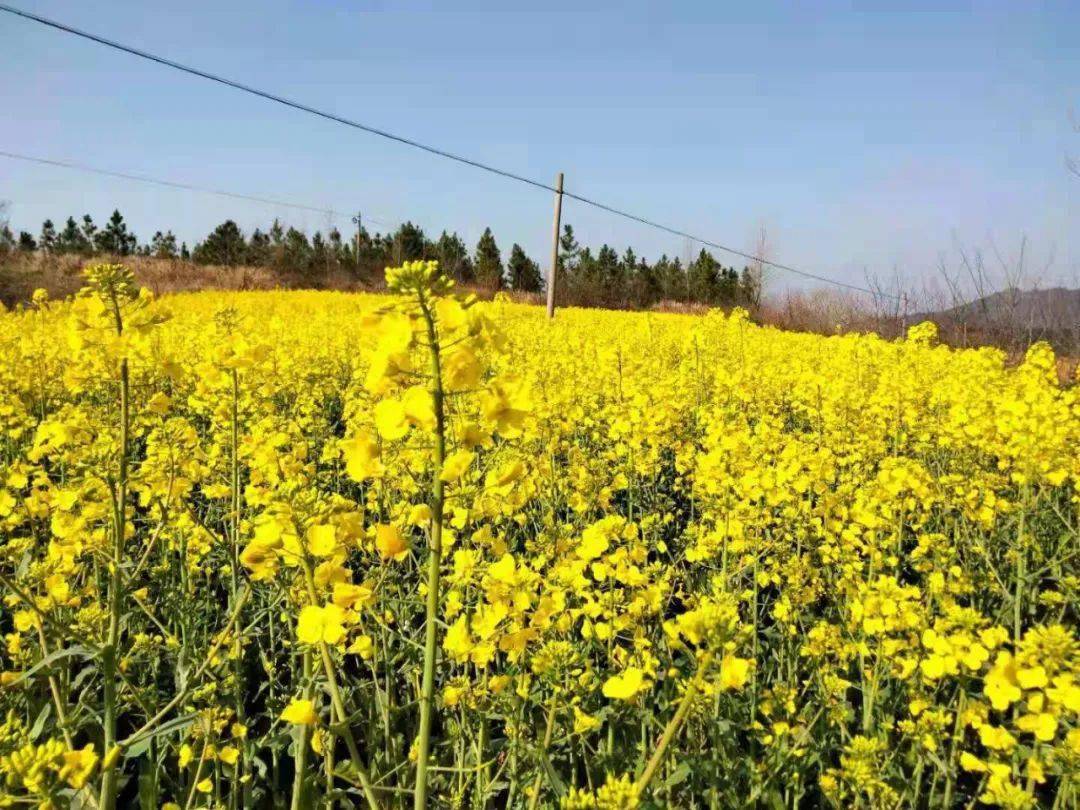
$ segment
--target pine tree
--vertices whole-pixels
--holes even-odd
[[[69,216],[62,231],[58,235],[55,248],[56,252],[60,254],[71,254],[82,253],[85,246],[85,238],[74,218]]]
[[[43,222],[40,235],[38,240],[40,248],[47,253],[52,253],[56,251],[57,245],[57,235],[54,224],[51,219],[47,219]]]
[[[318,273],[329,273],[331,269],[331,261],[332,255],[326,240],[320,231],[316,231],[312,239],[310,264],[312,270]]]
[[[434,257],[439,263],[439,268],[450,277],[461,283],[473,282],[474,270],[466,245],[457,233],[451,234],[444,230],[434,246]]]
[[[279,220],[275,218],[269,231],[269,238],[273,247],[283,246],[285,233],[283,226]]]
[[[163,235],[160,231],[155,233],[150,245],[149,250],[151,255],[159,259],[174,259],[178,256],[176,236],[170,231]]]
[[[663,254],[653,265],[651,271],[651,276],[655,285],[657,300],[665,300],[670,298],[669,290],[671,273],[671,263],[666,254]]]
[[[565,224],[563,228],[563,232],[559,239],[559,269],[572,271],[576,269],[579,257],[580,247],[575,238],[573,229],[570,224]]]
[[[708,304],[719,303],[720,295],[719,273],[723,268],[707,250],[701,249],[698,256],[687,268],[689,297],[691,301]]]
[[[631,247],[627,247],[622,257],[619,261],[618,274],[618,286],[615,291],[617,300],[620,306],[633,306],[637,300],[636,280],[637,260],[636,255]]]
[[[721,267],[716,277],[715,291],[711,302],[727,306],[731,306],[737,303],[739,298],[739,279],[738,272],[732,267],[725,268]]]
[[[587,283],[591,283],[597,274],[596,269],[596,258],[594,257],[590,248],[588,246],[577,249],[573,264],[568,263],[566,268],[568,277],[573,281],[577,281],[583,284]]]
[[[381,242],[378,234],[373,238],[369,232],[361,225],[359,229],[359,242],[355,233],[347,240],[343,238],[341,247],[342,261],[357,277],[366,280],[374,278],[378,260],[377,256],[381,251]],[[381,266],[385,269],[385,263]]]
[[[592,277],[602,293],[606,302],[611,302],[618,296],[621,286],[619,259],[615,249],[604,243],[598,253],[596,261],[592,268]]]
[[[507,267],[511,289],[521,292],[539,293],[543,287],[543,281],[538,264],[527,256],[519,244],[515,243],[512,248]]]
[[[500,252],[490,227],[484,231],[477,244],[474,263],[476,283],[487,289],[501,289],[504,285],[504,271]]]
[[[759,268],[752,268],[746,265],[741,272],[739,297],[741,304],[751,309],[755,309],[759,307],[761,303],[761,277]]]
[[[303,274],[309,272],[311,265],[311,246],[305,233],[292,227],[288,227],[284,239],[282,257],[282,266],[286,269]]]
[[[627,294],[625,300],[627,305],[636,308],[648,308],[658,300],[659,294],[659,285],[655,269],[642,257],[628,272],[627,281]]]
[[[665,298],[669,300],[680,300],[689,301],[689,289],[687,272],[683,267],[680,259],[677,255],[669,265],[665,287]]]
[[[114,211],[104,229],[97,233],[94,244],[98,251],[118,256],[126,256],[133,252],[137,244],[137,240],[134,233],[129,232],[123,217],[118,210]]]
[[[199,264],[210,265],[237,266],[245,262],[246,243],[242,232],[233,220],[227,220],[213,230],[202,243],[196,245],[193,255],[194,261]]]
[[[336,227],[332,227],[328,235],[328,249],[331,255],[331,261],[333,265],[338,267],[345,266],[351,268],[355,268],[355,262],[350,260],[344,245],[341,233]]]
[[[253,232],[249,240],[245,250],[245,260],[247,264],[254,266],[265,266],[269,264],[271,253],[271,240],[269,235],[256,228]]]
[[[98,229],[89,214],[85,214],[82,219],[81,232],[83,238],[82,253],[89,255],[95,252]]]
[[[376,233],[372,238],[365,229],[361,229],[361,245],[358,266],[358,276],[369,283],[379,284],[383,279],[385,268],[392,263],[393,239],[390,235]]]
[[[283,226],[279,220],[275,218],[268,232],[270,250],[269,251],[269,260],[267,264],[274,267],[281,268],[285,266],[285,231]]]
[[[394,265],[400,265],[408,261],[414,261],[423,259],[427,257],[427,241],[422,229],[409,221],[402,224],[394,235],[392,251]]]
[[[180,260],[186,261],[190,260],[190,253],[188,248],[186,242],[182,242],[180,252]]]
[[[20,231],[18,242],[18,249],[22,252],[33,253],[37,248],[37,243],[32,234],[26,231]]]
[[[6,223],[0,223],[0,256],[5,256],[14,251],[16,247],[16,240],[8,224]]]

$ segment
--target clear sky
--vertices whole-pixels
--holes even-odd
[[[722,3],[714,2],[491,4],[369,2],[340,0],[99,0],[10,0],[27,10],[547,182],[562,169],[569,189],[744,250],[753,249],[759,226],[767,226],[773,258],[832,278],[861,282],[865,271],[921,278],[960,245],[1013,255],[1025,235],[1046,280],[1074,282],[1080,274],[1080,180],[1065,169],[1065,155],[1080,155],[1080,135],[1070,124],[1070,107],[1080,119],[1080,4],[1073,2]],[[0,13],[0,149],[364,214],[390,224],[409,217],[431,231],[456,228],[472,245],[488,224],[506,253],[514,240],[547,264],[551,196]],[[144,241],[156,229],[171,228],[190,244],[228,216],[248,230],[278,217],[310,231],[326,227],[327,217],[0,159],[0,200],[8,200],[12,226],[37,232],[43,219],[90,213],[99,222],[118,206]],[[627,245],[648,256],[687,254],[684,241],[567,201],[563,214],[583,243]]]

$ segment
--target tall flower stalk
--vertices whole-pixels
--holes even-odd
[[[111,314],[118,346],[121,353],[118,366],[119,392],[119,409],[117,478],[111,484],[112,512],[112,546],[110,550],[108,596],[108,622],[105,643],[101,650],[103,682],[103,749],[106,753],[103,763],[99,804],[102,810],[112,810],[117,801],[119,750],[116,745],[119,704],[118,694],[117,657],[120,635],[120,621],[124,611],[124,561],[129,464],[130,398],[130,375],[128,359],[123,345],[124,329],[122,301],[137,296],[131,274],[118,265],[102,265],[91,269],[89,279]]]
[[[446,454],[446,426],[439,337],[434,315],[423,288],[418,289],[418,301],[426,328],[431,368],[430,390],[435,418],[435,431],[433,465],[436,472],[431,498],[430,540],[428,553],[424,656],[420,704],[420,720],[417,750],[417,768],[414,799],[414,807],[419,810],[427,806],[428,770],[434,697],[436,661],[438,644],[438,619],[440,600],[440,581],[444,500],[444,483],[441,474]]]
[[[416,769],[413,797],[415,809],[429,806],[436,687],[439,677],[440,618],[442,598],[441,573],[447,489],[458,485],[476,455],[471,451],[481,440],[478,428],[472,422],[472,439],[458,439],[457,452],[450,456],[450,397],[461,397],[479,388],[483,372],[475,352],[490,336],[487,322],[469,316],[466,311],[472,302],[451,296],[453,282],[441,275],[435,262],[413,262],[387,271],[388,288],[403,299],[385,312],[378,350],[372,360],[365,384],[380,399],[374,407],[374,424],[384,444],[414,437],[432,475],[426,504],[427,544],[424,625],[418,730],[415,741]],[[364,481],[379,461],[373,440],[357,436],[346,453],[350,476]],[[386,557],[395,557],[407,548],[396,528],[385,527],[379,551]],[[414,349],[425,356],[414,364]],[[463,404],[456,411],[462,417]]]

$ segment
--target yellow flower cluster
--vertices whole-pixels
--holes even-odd
[[[604,784],[594,792],[586,790],[571,789],[570,793],[561,800],[560,807],[564,810],[633,810],[639,806],[637,793],[630,779],[624,776],[620,777],[609,776]]]
[[[138,792],[150,806],[267,806],[287,796],[294,806],[457,807],[1075,807],[1080,800],[1080,388],[1057,381],[1052,350],[1039,343],[1015,366],[995,349],[952,351],[923,323],[895,342],[872,335],[812,336],[756,326],[743,311],[697,315],[564,310],[550,323],[539,308],[460,296],[432,262],[389,269],[387,296],[317,292],[208,292],[153,299],[118,265],[92,267],[80,296],[0,314],[0,717],[1,804],[116,807]]]
[[[60,740],[51,740],[39,745],[29,743],[0,758],[0,773],[4,774],[5,786],[8,790],[22,790],[47,805],[58,791],[66,787],[80,789],[84,787],[97,764],[98,758],[91,743],[78,750],[70,750]]]

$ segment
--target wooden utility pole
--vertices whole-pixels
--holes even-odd
[[[355,262],[357,270],[359,270],[360,264],[361,238],[361,223],[362,219],[360,210],[353,218],[352,216],[352,221],[356,226],[356,234],[355,238],[356,246]]]
[[[547,314],[549,319],[553,319],[555,310],[556,281],[559,256],[559,243],[561,223],[561,209],[563,194],[563,187],[564,175],[560,171],[557,176],[556,184],[552,241],[552,256],[547,288]]]

